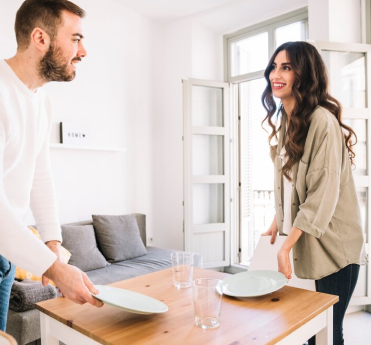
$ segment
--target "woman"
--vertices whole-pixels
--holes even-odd
[[[316,280],[316,291],[339,295],[339,302],[334,305],[333,345],[344,344],[342,326],[345,313],[356,284],[359,272],[359,265],[367,263],[365,251],[361,217],[351,168],[355,157],[352,147],[356,141],[356,136],[351,128],[342,123],[342,111],[340,103],[328,93],[328,80],[325,65],[320,55],[312,45],[305,42],[288,42],[280,46],[273,55],[264,74],[267,81],[267,86],[262,96],[263,105],[267,111],[267,115],[263,122],[267,121],[272,130],[269,140],[278,139],[278,146],[270,146],[275,167],[275,191],[276,215],[269,229],[264,235],[271,235],[271,243],[274,243],[277,233],[287,233],[287,237],[278,253],[278,269],[290,280],[292,271],[289,258],[289,252],[293,247],[293,258],[295,273],[299,278]],[[282,100],[278,113],[273,96]],[[281,113],[281,120],[275,123],[272,118]],[[313,337],[308,344],[316,344]]]

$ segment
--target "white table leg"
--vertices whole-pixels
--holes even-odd
[[[280,341],[275,344],[278,345],[283,345],[302,344],[312,337],[314,335],[316,335],[316,345],[332,345],[333,331],[333,306],[324,311],[320,314],[300,327]]]
[[[52,335],[50,331],[50,323],[49,325],[50,317],[45,314],[41,312],[40,311],[40,316],[41,336],[41,344],[44,345],[59,345],[59,340],[52,336]]]
[[[316,345],[332,345],[333,343],[333,307],[331,307],[327,309],[326,316],[326,327],[317,333],[316,338]]]

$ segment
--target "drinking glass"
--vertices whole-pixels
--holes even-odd
[[[175,287],[180,288],[186,288],[192,285],[193,272],[194,258],[194,254],[187,252],[175,252],[171,254],[172,267],[173,279],[173,283]]]
[[[222,280],[209,278],[200,278],[194,280],[192,285],[193,293],[193,300],[195,315],[195,325],[204,329],[210,329],[218,327],[220,324],[221,304],[223,292],[222,285]]]

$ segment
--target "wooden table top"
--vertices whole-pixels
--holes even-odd
[[[222,344],[274,344],[337,302],[339,297],[331,295],[286,286],[276,292],[260,297],[240,299],[224,295],[222,300],[221,321],[220,327],[210,330],[204,330],[194,325],[194,313],[192,299],[192,289],[188,288],[179,290],[173,286],[171,268],[109,285],[142,293],[162,301],[169,307],[168,312],[162,314],[140,315],[131,313],[106,305],[101,308],[97,308],[87,304],[83,305],[76,304],[64,298],[53,299],[38,303],[36,306],[40,311],[102,344],[160,344]],[[224,279],[229,274],[204,269],[194,268],[194,278],[206,277]]]

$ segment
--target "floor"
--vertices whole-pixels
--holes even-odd
[[[371,313],[363,311],[360,311],[352,313],[346,315],[344,321],[344,331],[343,329],[344,335],[345,345],[364,345],[371,344]]]

